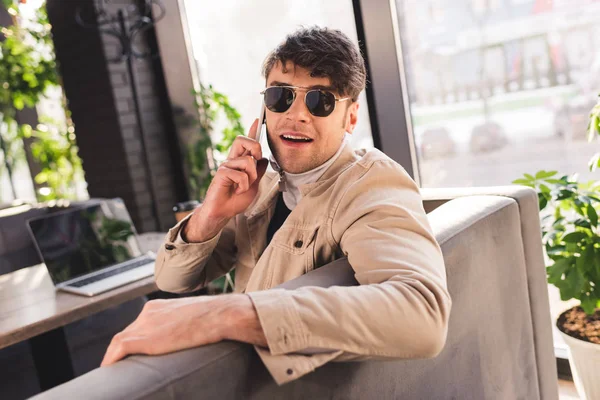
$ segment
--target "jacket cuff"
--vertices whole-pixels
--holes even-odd
[[[308,348],[308,342],[309,334],[302,321],[289,292],[284,289],[273,289],[266,291],[251,292],[247,294],[251,299],[258,315],[271,355],[277,355],[284,354]]]
[[[164,246],[164,250],[166,250],[166,255],[169,256],[175,255],[184,252],[190,252],[199,257],[203,257],[211,254],[217,245],[221,235],[222,231],[218,233],[215,237],[204,242],[191,243],[184,240],[182,236],[182,232],[186,224],[193,215],[189,214],[168,231]]]
[[[269,350],[258,346],[254,346],[263,363],[277,384],[282,385],[286,383],[297,379],[313,371],[318,367],[323,365],[333,360],[343,353],[340,349],[332,353],[313,355],[312,356],[293,354],[285,355],[272,355]]]
[[[174,241],[172,242],[175,244],[190,244],[190,243],[184,240],[182,236],[183,226],[182,226],[177,233],[177,236],[176,236]]]
[[[174,226],[170,229],[169,230],[167,236],[167,241],[172,243],[178,241],[180,238],[182,243],[188,243],[182,239],[181,233],[183,229],[191,217],[192,217],[193,213],[190,213],[182,219]]]

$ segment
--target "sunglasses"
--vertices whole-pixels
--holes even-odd
[[[336,103],[350,99],[349,97],[339,99],[330,91],[319,89],[307,90],[304,97],[304,101],[308,110],[313,116],[320,117],[326,117],[334,111]],[[303,88],[292,86],[271,86],[260,92],[264,97],[264,103],[266,108],[273,112],[280,113],[286,112],[292,105],[296,98],[297,90]]]

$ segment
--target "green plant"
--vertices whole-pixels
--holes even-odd
[[[66,129],[62,129],[59,123],[47,118],[42,118],[43,124],[39,124],[34,130],[28,125],[22,125],[23,137],[32,137],[36,139],[31,146],[31,153],[41,167],[41,171],[35,176],[36,183],[45,185],[46,190],[38,192],[38,199],[43,201],[59,199],[76,199],[77,195],[75,183],[83,180],[83,170],[81,160],[78,155],[78,148],[75,142],[74,129],[69,119]]]
[[[1,29],[3,39],[0,43],[0,110],[2,121],[0,132],[0,150],[3,154],[3,166],[7,171],[12,185],[12,173],[17,163],[24,160],[24,152],[16,150],[18,146],[22,146],[21,130],[15,119],[16,110],[21,110],[26,107],[34,107],[48,87],[59,84],[53,52],[47,50],[51,48],[50,29],[44,7],[38,9],[34,20],[25,20],[19,16],[19,9],[15,2],[8,0],[3,0],[3,4],[12,18],[12,25]]]
[[[191,92],[195,95],[195,104],[199,112],[199,135],[195,142],[189,145],[187,149],[187,161],[189,173],[189,185],[192,197],[201,201],[204,197],[218,166],[218,159],[222,159],[224,154],[228,151],[237,136],[244,134],[244,129],[241,123],[241,117],[238,111],[231,105],[227,96],[217,91],[211,85],[207,86],[201,85],[200,90]],[[223,116],[225,120],[225,125],[221,132],[222,136],[221,141],[215,144],[212,139],[216,124]]]
[[[546,267],[548,281],[559,289],[562,301],[576,299],[580,301],[582,309],[589,315],[594,314],[596,308],[600,308],[600,232],[598,211],[600,207],[600,181],[593,181],[586,183],[579,182],[576,176],[567,176],[557,177],[558,171],[539,171],[535,175],[527,174],[512,183],[530,187],[536,190],[539,202],[543,243],[547,257],[552,262]],[[588,129],[588,140],[592,141],[600,132],[600,95],[598,103],[591,111]],[[589,161],[589,168],[593,171],[600,166],[600,152]]]
[[[556,171],[540,171],[535,176],[528,174],[512,183],[531,187],[537,191],[541,216],[542,236],[546,254],[551,263],[547,268],[548,282],[560,289],[561,300],[580,299],[582,309],[588,314],[593,314],[595,309],[600,306],[600,236],[598,212],[600,205],[600,182],[581,183],[574,177],[563,176],[558,178]]]
[[[128,246],[124,245],[128,239],[134,235],[133,229],[130,222],[113,218],[102,216],[101,225],[98,229],[97,232],[101,250],[112,258],[114,263],[122,262],[131,258],[131,254],[129,250]]]
[[[0,151],[3,161],[0,167],[6,169],[15,196],[15,191],[12,182],[12,173],[16,165],[25,160],[23,140],[29,138],[35,138],[31,147],[32,154],[43,170],[34,178],[38,184],[47,185],[36,195],[39,201],[62,198],[72,198],[76,196],[73,186],[75,180],[83,180],[83,170],[78,156],[73,125],[68,118],[66,128],[56,123],[43,123],[34,130],[31,126],[18,124],[15,118],[17,110],[35,107],[49,88],[60,84],[57,72],[48,18],[44,5],[36,9],[34,18],[30,20],[23,18],[16,2],[11,0],[3,0],[3,4],[12,17],[12,25],[1,29],[3,39],[0,43],[0,113],[2,118],[0,128]]]
[[[590,113],[590,120],[588,126],[588,140],[591,141],[596,137],[600,135],[600,95],[598,96],[598,102],[595,106]],[[591,158],[588,165],[591,171],[593,171],[600,166],[600,151]]]

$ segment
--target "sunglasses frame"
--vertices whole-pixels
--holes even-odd
[[[269,111],[279,113],[284,113],[288,111],[296,100],[297,96],[297,91],[301,90],[305,91],[304,99],[304,103],[308,110],[311,115],[321,118],[325,118],[332,114],[335,110],[337,102],[345,101],[351,99],[350,97],[341,98],[337,98],[334,93],[328,90],[322,89],[312,89],[304,87],[293,86],[283,85],[276,85],[274,86],[270,86],[261,91],[260,94],[263,95],[263,103],[264,101],[264,96],[267,90],[271,88],[284,88],[291,89],[293,96],[292,102],[289,107],[285,110],[280,112],[271,110],[265,106]],[[308,107],[306,100],[307,95],[311,92],[322,92],[331,94],[335,100],[333,109],[328,115],[324,116],[319,116],[312,113]]]

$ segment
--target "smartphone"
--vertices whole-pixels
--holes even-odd
[[[258,120],[259,122],[257,130],[256,140],[259,144],[261,143],[263,127],[266,123],[265,107],[264,102],[261,102],[261,109],[260,111]]]

